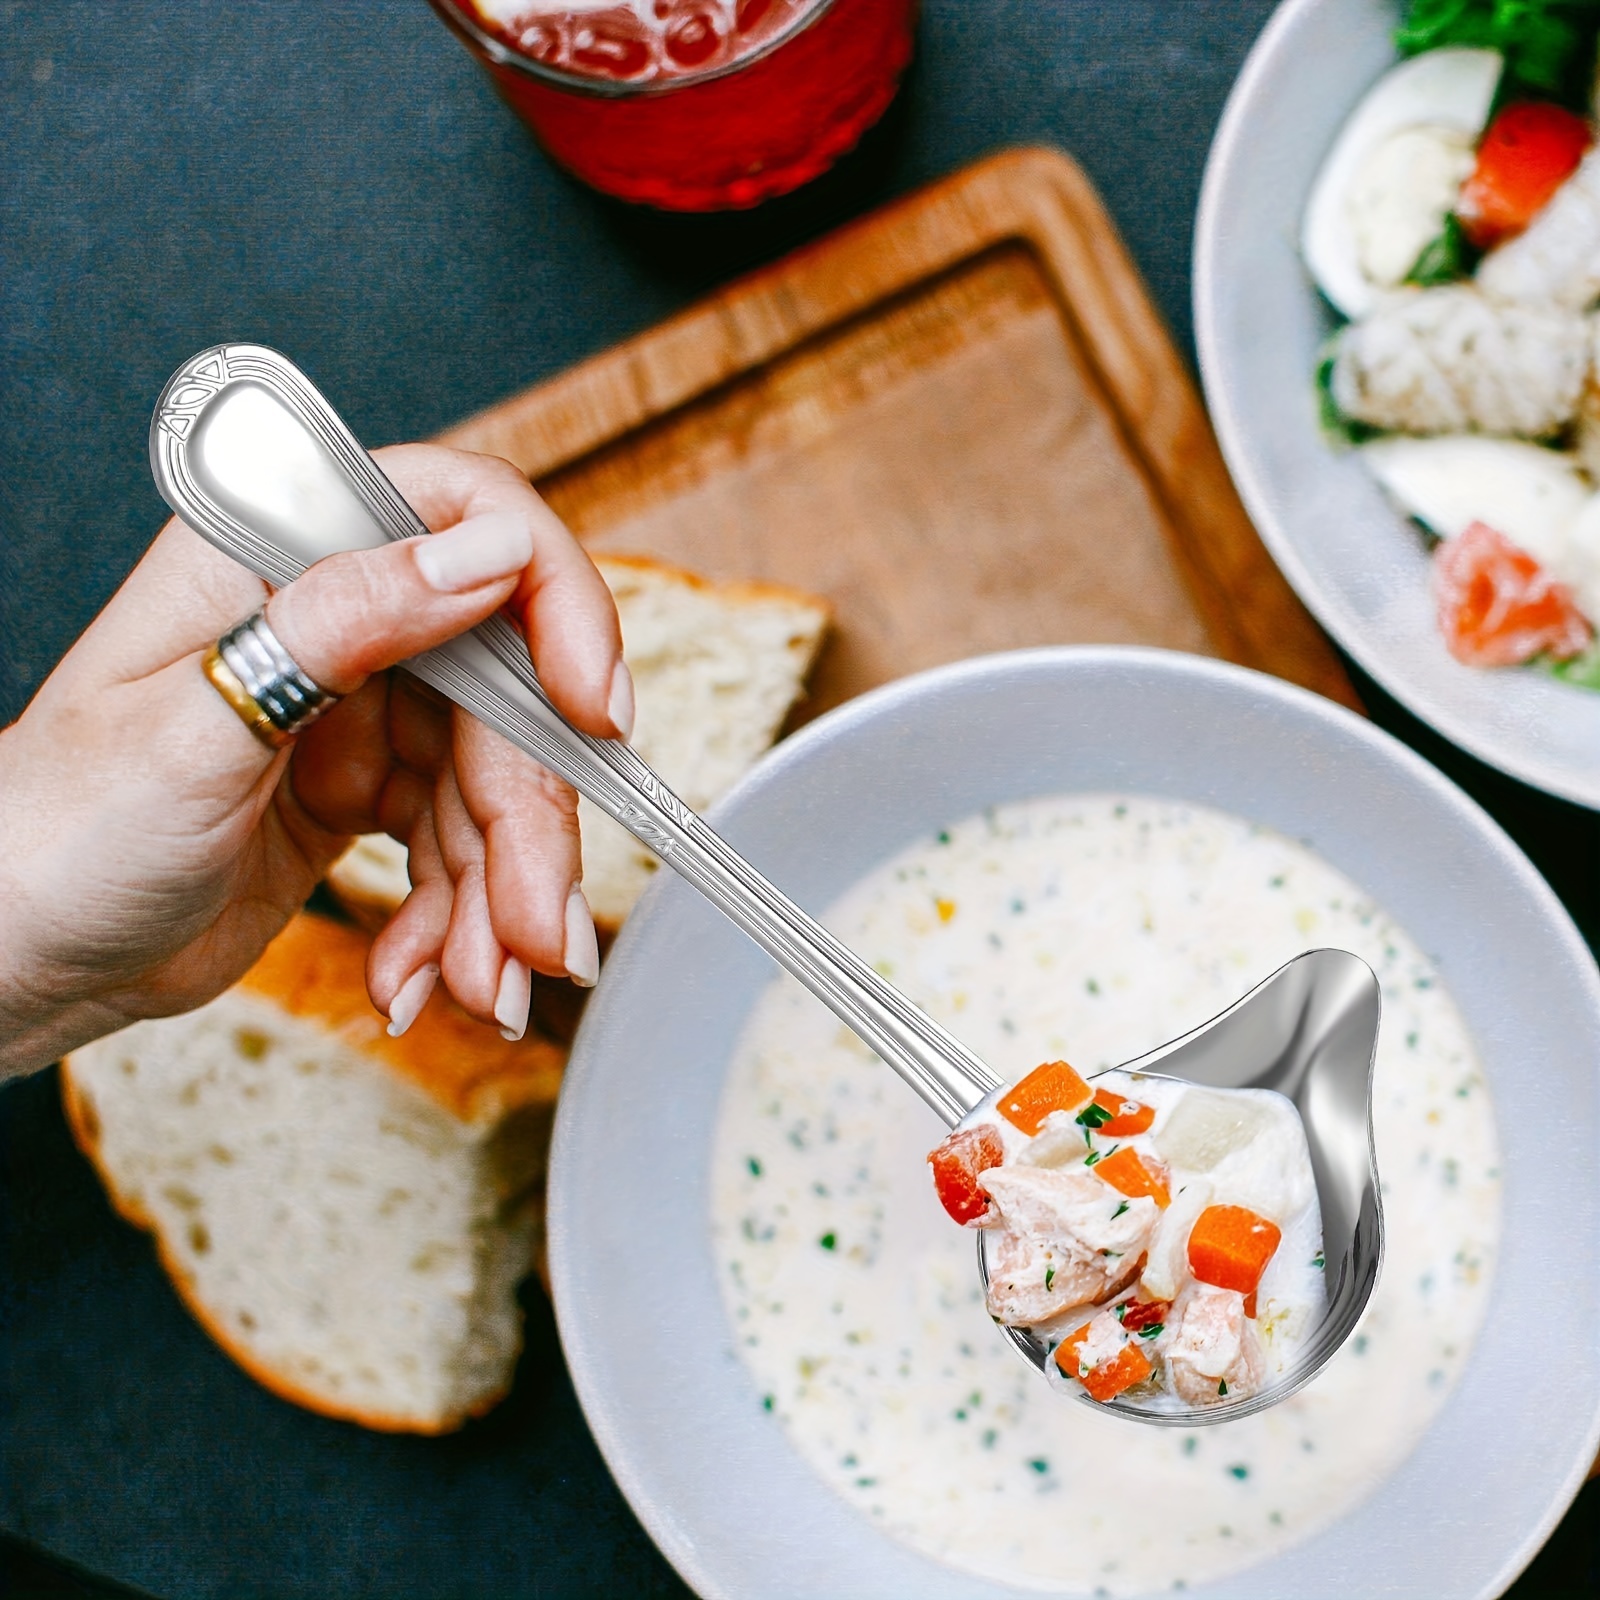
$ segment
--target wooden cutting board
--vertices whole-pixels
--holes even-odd
[[[709,575],[786,581],[828,597],[837,625],[798,721],[903,674],[979,653],[1047,643],[1143,643],[1210,654],[1276,674],[1350,705],[1358,704],[1334,652],[1267,557],[1233,490],[1197,395],[1104,208],[1074,161],[1050,149],[1018,149],[987,159],[734,284],[665,323],[448,431],[444,441],[514,461],[594,551],[653,555]]]

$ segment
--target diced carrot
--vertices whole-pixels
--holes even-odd
[[[1131,1147],[1123,1147],[1099,1160],[1093,1167],[1094,1172],[1110,1185],[1129,1197],[1150,1197],[1164,1210],[1170,1203],[1170,1194],[1162,1174],[1152,1170]]]
[[[1095,1091],[1093,1104],[1108,1114],[1108,1120],[1098,1124],[1096,1131],[1104,1136],[1115,1137],[1131,1137],[1146,1132],[1153,1123],[1155,1113],[1153,1107],[1126,1098],[1119,1093],[1108,1089]]]
[[[1256,1320],[1258,1313],[1258,1304],[1257,1291],[1252,1290],[1245,1296],[1243,1309],[1246,1317],[1252,1320]]]
[[[1058,1061],[1041,1065],[1003,1095],[998,1103],[999,1112],[1024,1133],[1032,1137],[1038,1133],[1046,1116],[1055,1111],[1076,1111],[1091,1099],[1091,1092],[1081,1076],[1066,1062]]]
[[[998,1130],[989,1125],[979,1125],[952,1134],[928,1156],[939,1200],[952,1218],[963,1225],[987,1215],[991,1203],[990,1198],[977,1182],[979,1173],[1003,1163],[1005,1155],[1003,1140]]]
[[[1112,1359],[1086,1369],[1079,1364],[1078,1353],[1089,1332],[1091,1324],[1086,1323],[1067,1338],[1055,1351],[1056,1364],[1065,1375],[1080,1382],[1091,1398],[1101,1403],[1108,1402],[1122,1392],[1149,1377],[1152,1370],[1151,1364],[1136,1342],[1127,1342]]]
[[[1475,168],[1462,187],[1456,211],[1469,240],[1480,249],[1488,249],[1525,229],[1580,163],[1593,138],[1586,117],[1550,102],[1516,102],[1506,105],[1493,120],[1479,145]]]
[[[1171,1308],[1171,1301],[1140,1301],[1135,1299],[1123,1303],[1120,1309],[1120,1322],[1129,1333],[1137,1333],[1143,1328],[1164,1325]]]
[[[1191,1230],[1187,1250],[1190,1268],[1197,1280],[1247,1295],[1254,1295],[1264,1270],[1281,1242],[1281,1231],[1273,1222],[1243,1207],[1216,1204],[1203,1210]]]

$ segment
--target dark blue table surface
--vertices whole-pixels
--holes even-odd
[[[0,198],[0,724],[12,717],[138,557],[163,517],[144,456],[150,404],[179,360],[219,339],[259,339],[288,351],[310,371],[369,444],[418,437],[641,329],[720,281],[892,196],[1005,144],[1048,141],[1074,152],[1104,195],[1181,346],[1191,356],[1189,298],[1191,224],[1205,152],[1227,90],[1272,0],[926,0],[917,66],[892,116],[840,172],[805,194],[746,217],[673,221],[634,214],[579,189],[546,164],[421,0],[304,0],[185,6],[170,0],[39,4],[0,5],[4,146]],[[373,1435],[281,1405],[232,1368],[176,1304],[143,1237],[115,1220],[61,1125],[53,1073],[0,1090],[0,1528],[0,1588],[12,1593],[97,1593],[44,1551],[167,1597],[682,1595],[610,1480],[578,1412],[542,1297],[528,1294],[529,1343],[512,1399],[455,1438],[427,1441]],[[1595,937],[1600,849],[1595,817],[1525,790],[1458,755],[1365,684],[1373,713],[1440,763],[1501,816]],[[1592,1489],[1518,1593],[1595,1592]]]

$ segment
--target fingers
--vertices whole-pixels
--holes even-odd
[[[380,549],[337,555],[319,562],[269,600],[266,617],[293,660],[317,683],[334,694],[351,694],[370,674],[445,642],[480,622],[511,599],[533,554],[533,541],[524,520],[509,513],[489,513],[469,519],[433,537],[402,541]]]
[[[575,795],[566,784],[471,718],[456,717],[455,768],[460,797],[483,844],[483,872],[494,931],[503,948],[534,969],[550,975],[569,975],[583,986],[593,985],[599,973],[594,926],[581,890],[581,858]]]
[[[512,465],[495,459],[432,446],[410,445],[377,452],[380,464],[430,528],[445,528],[464,518],[499,512],[520,519],[532,541],[532,558],[512,602],[528,640],[535,666],[553,701],[579,728],[600,737],[628,736],[633,724],[632,682],[621,659],[621,636],[614,603],[602,578],[567,528]]]

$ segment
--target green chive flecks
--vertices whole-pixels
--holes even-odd
[[[1228,1392],[1227,1386],[1225,1380],[1219,1380],[1218,1391],[1219,1396],[1226,1396]]]
[[[821,1236],[818,1242],[821,1248],[830,1251],[835,1250],[837,1242],[836,1235],[832,1232],[828,1232]]]
[[[1076,1122],[1088,1129],[1098,1128],[1112,1120],[1112,1113],[1106,1108],[1094,1102],[1090,1102],[1076,1117]]]

